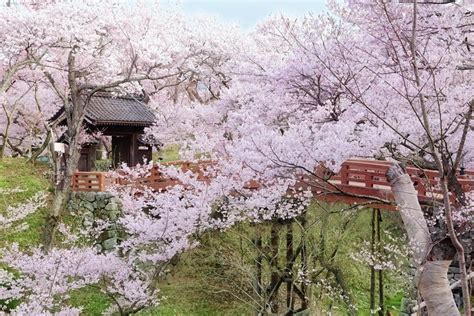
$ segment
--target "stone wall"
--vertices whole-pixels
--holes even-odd
[[[101,250],[106,251],[114,248],[117,244],[124,236],[117,222],[117,220],[122,212],[122,208],[120,200],[116,198],[109,192],[74,192],[67,206],[70,211],[81,217],[81,221],[83,228],[92,231],[97,231],[97,235],[91,236],[92,242],[94,242],[95,246]]]

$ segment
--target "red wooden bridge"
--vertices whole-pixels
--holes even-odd
[[[310,187],[315,197],[319,200],[331,202],[341,202],[346,204],[363,203],[370,203],[371,207],[395,210],[395,206],[392,202],[393,197],[386,173],[391,164],[390,162],[371,160],[347,160],[337,174],[330,174],[323,168],[316,168],[314,175],[301,177],[294,188],[297,189]],[[442,193],[439,186],[439,176],[437,171],[411,167],[407,167],[407,172],[410,176],[418,193],[420,203],[429,203],[433,200],[442,200]],[[122,185],[131,184],[127,179],[113,179],[107,176],[107,172],[75,172],[71,186],[73,191],[105,191],[108,185],[114,183]],[[133,185],[146,185],[158,191],[162,191],[179,183],[178,179],[166,178],[160,170],[158,166],[154,166],[150,171],[148,176],[135,180]],[[213,163],[208,161],[196,164],[185,162],[176,162],[165,164],[178,167],[185,171],[189,170],[197,174],[199,180],[204,181],[209,180],[204,174],[205,169]],[[457,175],[460,186],[465,193],[474,189],[474,171],[467,171]],[[247,184],[249,189],[258,189],[259,184],[256,182]]]

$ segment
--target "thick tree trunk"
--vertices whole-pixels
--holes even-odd
[[[419,284],[419,289],[427,306],[428,315],[444,315],[448,316],[453,315],[459,315],[459,312],[454,301],[447,275],[449,267],[452,261],[450,260],[446,260],[442,261],[427,261],[424,265],[422,275]]]
[[[48,216],[44,229],[43,234],[43,247],[44,251],[48,253],[53,247],[54,243],[56,230],[60,220],[60,216],[59,215],[65,204],[67,199],[67,193],[59,191],[57,191],[54,196],[52,204],[52,208],[51,212]]]
[[[9,114],[8,114],[5,109],[5,113],[7,118],[7,123],[5,129],[5,130],[2,136],[3,136],[2,144],[0,148],[0,159],[3,159],[5,152],[6,147],[8,142],[9,136],[9,131],[11,123],[11,119]]]
[[[399,208],[399,212],[403,221],[412,248],[414,252],[414,259],[417,265],[421,265],[425,260],[431,241],[429,230],[418,200],[417,192],[410,178],[400,166],[394,165],[387,171],[387,177],[390,182],[395,201]]]
[[[48,131],[46,138],[43,143],[41,147],[34,152],[27,162],[32,162],[33,164],[35,163],[37,158],[41,155],[48,146],[50,144],[52,135],[51,131]]]
[[[65,169],[59,172],[59,177],[55,194],[53,200],[51,212],[50,212],[44,234],[43,243],[44,250],[48,252],[51,250],[54,244],[56,230],[59,223],[61,214],[64,209],[69,197],[71,190],[71,184],[73,176],[78,164],[80,156],[79,147],[77,144],[77,139],[71,137],[71,142],[67,151],[66,164]]]
[[[53,201],[53,206],[49,215],[48,222],[45,231],[43,243],[44,250],[48,252],[53,248],[55,233],[60,220],[61,213],[65,206],[71,190],[71,181],[78,164],[80,156],[79,132],[83,121],[87,101],[81,100],[76,80],[75,57],[77,48],[76,46],[69,52],[68,59],[68,81],[70,92],[68,96],[63,97],[64,109],[66,116],[67,130],[69,145],[66,151],[64,170],[58,170],[57,175],[59,176],[55,184],[56,189]],[[53,85],[54,81],[49,74],[45,74]]]
[[[397,204],[414,253],[414,260],[417,267],[417,272],[415,278],[415,284],[419,286],[420,293],[425,301],[429,314],[434,316],[439,315],[459,315],[447,278],[447,270],[451,261],[425,261],[430,248],[431,240],[427,224],[422,211],[417,197],[417,193],[410,178],[399,165],[394,165],[387,171],[387,177],[390,182],[395,199]]]
[[[418,316],[417,312],[418,312],[419,309],[426,307],[426,303],[424,302],[421,303],[413,308],[413,312],[415,313],[411,314],[411,316]],[[460,286],[462,282],[463,281],[459,280],[450,285],[450,289],[452,290]],[[474,272],[472,272],[468,275],[467,279],[469,280],[473,278],[474,278]]]

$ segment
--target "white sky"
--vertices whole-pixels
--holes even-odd
[[[274,14],[285,13],[285,15],[298,16],[302,16],[308,12],[319,13],[323,11],[325,7],[326,0],[165,0],[164,2],[170,5],[177,5],[182,8],[185,13],[194,14],[210,14],[216,16],[222,20],[239,24],[242,28],[247,29],[251,28],[259,21],[264,19],[270,15]]]

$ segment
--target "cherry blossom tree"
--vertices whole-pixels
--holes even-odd
[[[408,160],[418,166],[430,166],[438,171],[444,200],[440,208],[444,209],[448,238],[456,250],[462,277],[465,314],[470,314],[470,305],[464,249],[459,237],[464,227],[453,227],[452,209],[469,205],[457,181],[458,170],[462,160],[468,166],[472,166],[472,150],[466,142],[469,133],[473,107],[472,95],[466,94],[472,84],[472,77],[470,50],[470,32],[466,25],[472,21],[472,15],[466,6],[418,6],[416,2],[406,7],[382,3],[370,7],[379,19],[372,19],[370,15],[362,12],[361,7],[354,7],[350,16],[342,14],[350,22],[362,28],[362,36],[369,38],[363,47],[356,42],[337,40],[333,48],[342,64],[338,71],[345,70],[343,75],[332,70],[330,77],[341,83],[350,100],[361,107],[360,112],[365,111],[367,119],[363,119],[362,123],[384,128],[390,131],[389,139],[379,138],[381,149],[385,147],[391,157],[400,160]],[[421,267],[419,289],[426,302],[429,313],[453,314],[457,312],[448,284],[439,282],[445,277],[452,258],[449,250],[443,249],[444,240],[432,240],[419,207],[408,202],[410,198],[397,192],[404,192],[393,185],[393,189],[412,243],[419,247],[415,256]],[[331,70],[332,59],[319,54],[318,60]],[[445,295],[435,296],[435,292],[442,289]],[[400,110],[395,116],[388,109]],[[456,198],[454,205],[450,199],[452,194]],[[404,217],[404,206],[409,213]],[[417,207],[419,211],[417,216],[414,211]],[[351,79],[346,83],[346,77]]]
[[[472,13],[467,5],[438,5],[398,4],[377,1],[346,6],[331,2],[332,13],[298,20],[282,17],[263,22],[251,35],[242,39],[230,29],[216,27],[211,20],[188,20],[176,13],[154,12],[145,6],[120,6],[68,3],[22,8],[10,15],[10,30],[16,30],[33,22],[21,20],[26,16],[38,24],[40,54],[32,55],[23,48],[8,55],[0,92],[6,94],[12,85],[13,77],[20,69],[46,82],[54,100],[59,100],[65,109],[68,143],[66,171],[58,185],[50,218],[51,233],[46,243],[47,254],[35,248],[29,256],[13,247],[6,251],[2,261],[21,272],[21,278],[2,272],[2,282],[10,286],[0,292],[2,298],[23,300],[18,311],[79,313],[63,301],[71,290],[94,284],[109,296],[121,314],[130,314],[156,302],[156,281],[172,258],[193,245],[193,237],[206,229],[224,229],[243,219],[255,222],[276,219],[291,219],[301,215],[312,197],[311,192],[288,192],[304,174],[310,186],[318,187],[349,158],[357,157],[393,160],[439,171],[443,202],[433,201],[432,207],[443,211],[448,232],[438,241],[431,236],[412,183],[401,167],[393,167],[388,176],[412,246],[418,271],[419,289],[431,314],[458,314],[447,282],[443,281],[456,251],[461,268],[465,315],[470,314],[470,307],[464,249],[459,239],[463,227],[453,224],[453,210],[469,211],[473,201],[465,196],[457,180],[458,169],[474,166],[474,152],[470,141],[473,100],[469,92],[472,85]],[[105,254],[81,245],[63,249],[54,247],[54,236],[60,217],[79,158],[80,130],[90,99],[101,90],[116,93],[146,93],[158,115],[157,124],[148,130],[149,137],[165,142],[180,142],[183,156],[191,160],[212,159],[212,164],[204,171],[206,182],[199,178],[199,173],[187,173],[171,168],[162,172],[178,181],[164,193],[131,186],[116,190],[124,205],[124,213],[119,221],[129,237],[113,251]],[[147,167],[138,170],[124,169],[129,179],[149,171]],[[140,23],[132,23],[131,16],[139,18]]]
[[[411,181],[398,170],[392,170],[393,190],[413,246],[419,271],[419,289],[431,314],[458,314],[446,278],[446,273],[455,251],[461,268],[465,315],[471,312],[464,250],[459,237],[468,226],[454,226],[452,219],[453,209],[472,208],[472,201],[466,198],[456,179],[460,168],[470,168],[474,165],[472,145],[467,140],[472,133],[471,122],[473,106],[471,91],[472,82],[471,31],[472,13],[467,5],[448,4],[444,5],[398,4],[379,1],[373,3],[353,4],[350,8],[331,3],[333,14],[316,17],[310,16],[300,21],[287,18],[273,19],[257,28],[253,43],[241,57],[241,63],[228,90],[223,91],[218,101],[202,106],[179,110],[179,115],[168,115],[176,122],[171,133],[150,129],[151,134],[181,140],[183,154],[192,159],[196,152],[205,152],[219,163],[221,172],[234,181],[236,191],[245,188],[245,183],[253,179],[269,185],[273,192],[283,194],[284,190],[274,189],[278,185],[291,186],[302,172],[308,174],[317,186],[324,178],[313,169],[320,164],[335,172],[347,158],[360,157],[392,160],[438,170],[443,200],[431,206],[444,210],[447,231],[441,240],[432,240],[418,201],[400,193],[415,192]],[[270,200],[259,193],[245,192],[262,205]],[[433,291],[435,282],[440,292]],[[286,179],[279,183],[274,179]]]
[[[39,37],[48,50],[41,60],[36,59],[37,66],[34,70],[34,74],[47,81],[49,91],[53,93],[52,99],[60,100],[65,112],[68,145],[65,171],[56,187],[56,192],[49,225],[52,229],[46,236],[46,249],[50,249],[54,236],[54,229],[65,201],[71,180],[79,159],[80,131],[89,101],[96,92],[106,91],[121,94],[146,93],[160,100],[173,100],[177,103],[176,90],[186,91],[186,98],[203,102],[214,97],[216,87],[225,84],[227,79],[220,69],[221,65],[228,59],[224,43],[231,43],[233,36],[231,31],[214,27],[212,23],[204,19],[189,20],[174,12],[167,12],[152,4],[120,5],[80,3],[72,3],[63,4],[49,4],[26,7],[20,7],[20,11],[25,10],[42,26],[43,33]],[[50,16],[56,16],[59,20],[51,21]],[[135,23],[131,16],[143,22]],[[17,20],[17,27],[21,27],[21,21]]]
[[[167,168],[163,167],[162,171],[169,177],[178,179],[181,184],[169,189],[166,193],[158,194],[145,187],[122,185],[109,189],[121,199],[123,212],[115,224],[107,221],[96,222],[94,227],[86,227],[78,229],[82,220],[79,214],[72,214],[78,220],[79,224],[60,225],[57,232],[62,235],[63,243],[53,248],[47,253],[37,246],[25,251],[13,244],[2,249],[1,262],[9,266],[9,270],[0,270],[0,304],[17,303],[11,313],[46,314],[56,312],[66,315],[80,315],[81,307],[69,306],[68,301],[72,292],[90,286],[97,288],[111,299],[108,312],[115,312],[121,315],[129,315],[159,303],[159,280],[165,275],[170,261],[184,251],[195,245],[193,236],[207,229],[220,229],[232,224],[212,217],[215,201],[222,197],[222,190],[227,191],[219,182],[209,185],[196,179],[196,175],[190,172],[186,173],[173,167]],[[108,251],[98,249],[83,241],[96,238],[108,227],[113,224],[119,226],[126,238],[113,249]],[[44,205],[44,195],[38,195],[26,204],[9,210],[9,214],[3,218],[6,229],[12,223],[17,222],[35,210],[39,204],[34,201],[39,200]],[[142,178],[149,172],[152,164],[133,168],[126,166],[114,174],[131,182]]]
[[[50,229],[44,252],[37,248],[21,251],[14,244],[3,251],[1,261],[20,273],[18,277],[7,272],[2,274],[1,298],[9,301],[17,299],[22,303],[14,311],[20,313],[53,313],[78,314],[80,309],[69,307],[67,301],[70,292],[88,285],[96,286],[109,296],[116,310],[123,315],[134,313],[157,302],[156,282],[172,257],[190,247],[189,236],[195,232],[202,217],[192,214],[190,204],[179,188],[162,196],[153,196],[146,192],[142,193],[147,199],[137,197],[134,193],[123,194],[124,214],[120,222],[129,238],[112,252],[105,254],[89,246],[77,242],[78,236],[94,234],[90,231],[69,233],[71,229],[59,223],[70,188],[69,184],[78,162],[82,123],[89,101],[95,93],[103,91],[119,94],[145,93],[150,97],[161,102],[177,103],[208,102],[218,94],[220,86],[225,86],[228,80],[221,68],[228,60],[227,45],[237,45],[233,30],[216,26],[215,21],[206,19],[186,19],[177,12],[153,11],[149,5],[124,5],[69,3],[14,7],[11,12],[12,29],[32,26],[21,21],[21,13],[29,16],[42,27],[38,41],[46,48],[42,57],[30,60],[34,67],[27,68],[22,74],[27,81],[47,92],[46,100],[34,99],[36,105],[58,101],[65,109],[68,147],[65,173],[57,184],[48,225]],[[68,235],[72,245],[54,245],[54,234]],[[196,209],[209,211],[214,197]],[[198,195],[188,198],[194,200],[206,200]],[[190,216],[183,217],[182,209],[187,209]],[[136,17],[141,23],[134,23],[130,16]]]
[[[43,38],[43,34],[45,30],[45,25],[41,25],[30,11],[16,8],[4,7],[0,7],[1,23],[1,30],[2,29],[0,41],[1,45],[0,52],[0,101],[3,115],[0,123],[1,125],[2,144],[0,148],[0,157],[3,157],[5,150],[8,146],[10,133],[22,140],[21,129],[16,122],[25,120],[19,117],[22,112],[29,112],[28,104],[27,100],[29,95],[33,95],[31,85],[25,84],[24,77],[32,78],[24,73],[35,68],[37,64],[46,54],[51,43],[50,38]]]

